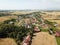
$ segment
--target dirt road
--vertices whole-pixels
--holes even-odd
[[[33,34],[37,36],[34,36],[32,40],[32,44],[30,45],[57,45],[57,43],[55,37],[53,35],[49,35],[48,32],[41,32]]]

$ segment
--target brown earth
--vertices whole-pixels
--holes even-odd
[[[5,20],[15,19],[18,17],[13,15],[11,16],[4,16],[0,17],[0,22],[7,21]]]
[[[2,39],[4,38],[0,39],[0,45],[17,45],[14,39],[8,38],[6,38]]]
[[[32,44],[30,45],[57,45],[55,37],[52,35],[50,35],[46,32],[41,32],[33,34],[37,36],[34,36],[32,40]]]

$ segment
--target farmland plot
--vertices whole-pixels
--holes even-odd
[[[37,36],[34,36],[32,40],[32,44],[30,45],[57,45],[57,43],[55,37],[52,35],[50,35],[46,32],[41,32],[33,34]]]

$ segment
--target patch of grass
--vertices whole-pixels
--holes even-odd
[[[60,45],[60,37],[56,37],[57,44]]]
[[[43,29],[40,31],[47,32],[48,32],[48,29]]]
[[[44,29],[41,27],[38,28],[43,32],[48,32],[48,29]]]
[[[41,28],[39,29],[43,32],[48,32],[48,29],[45,29]]]

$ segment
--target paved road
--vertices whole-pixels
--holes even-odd
[[[32,44],[30,45],[57,45],[57,43],[55,37],[53,35],[49,35],[48,32],[41,32],[33,34],[37,36],[34,36],[32,40]]]

